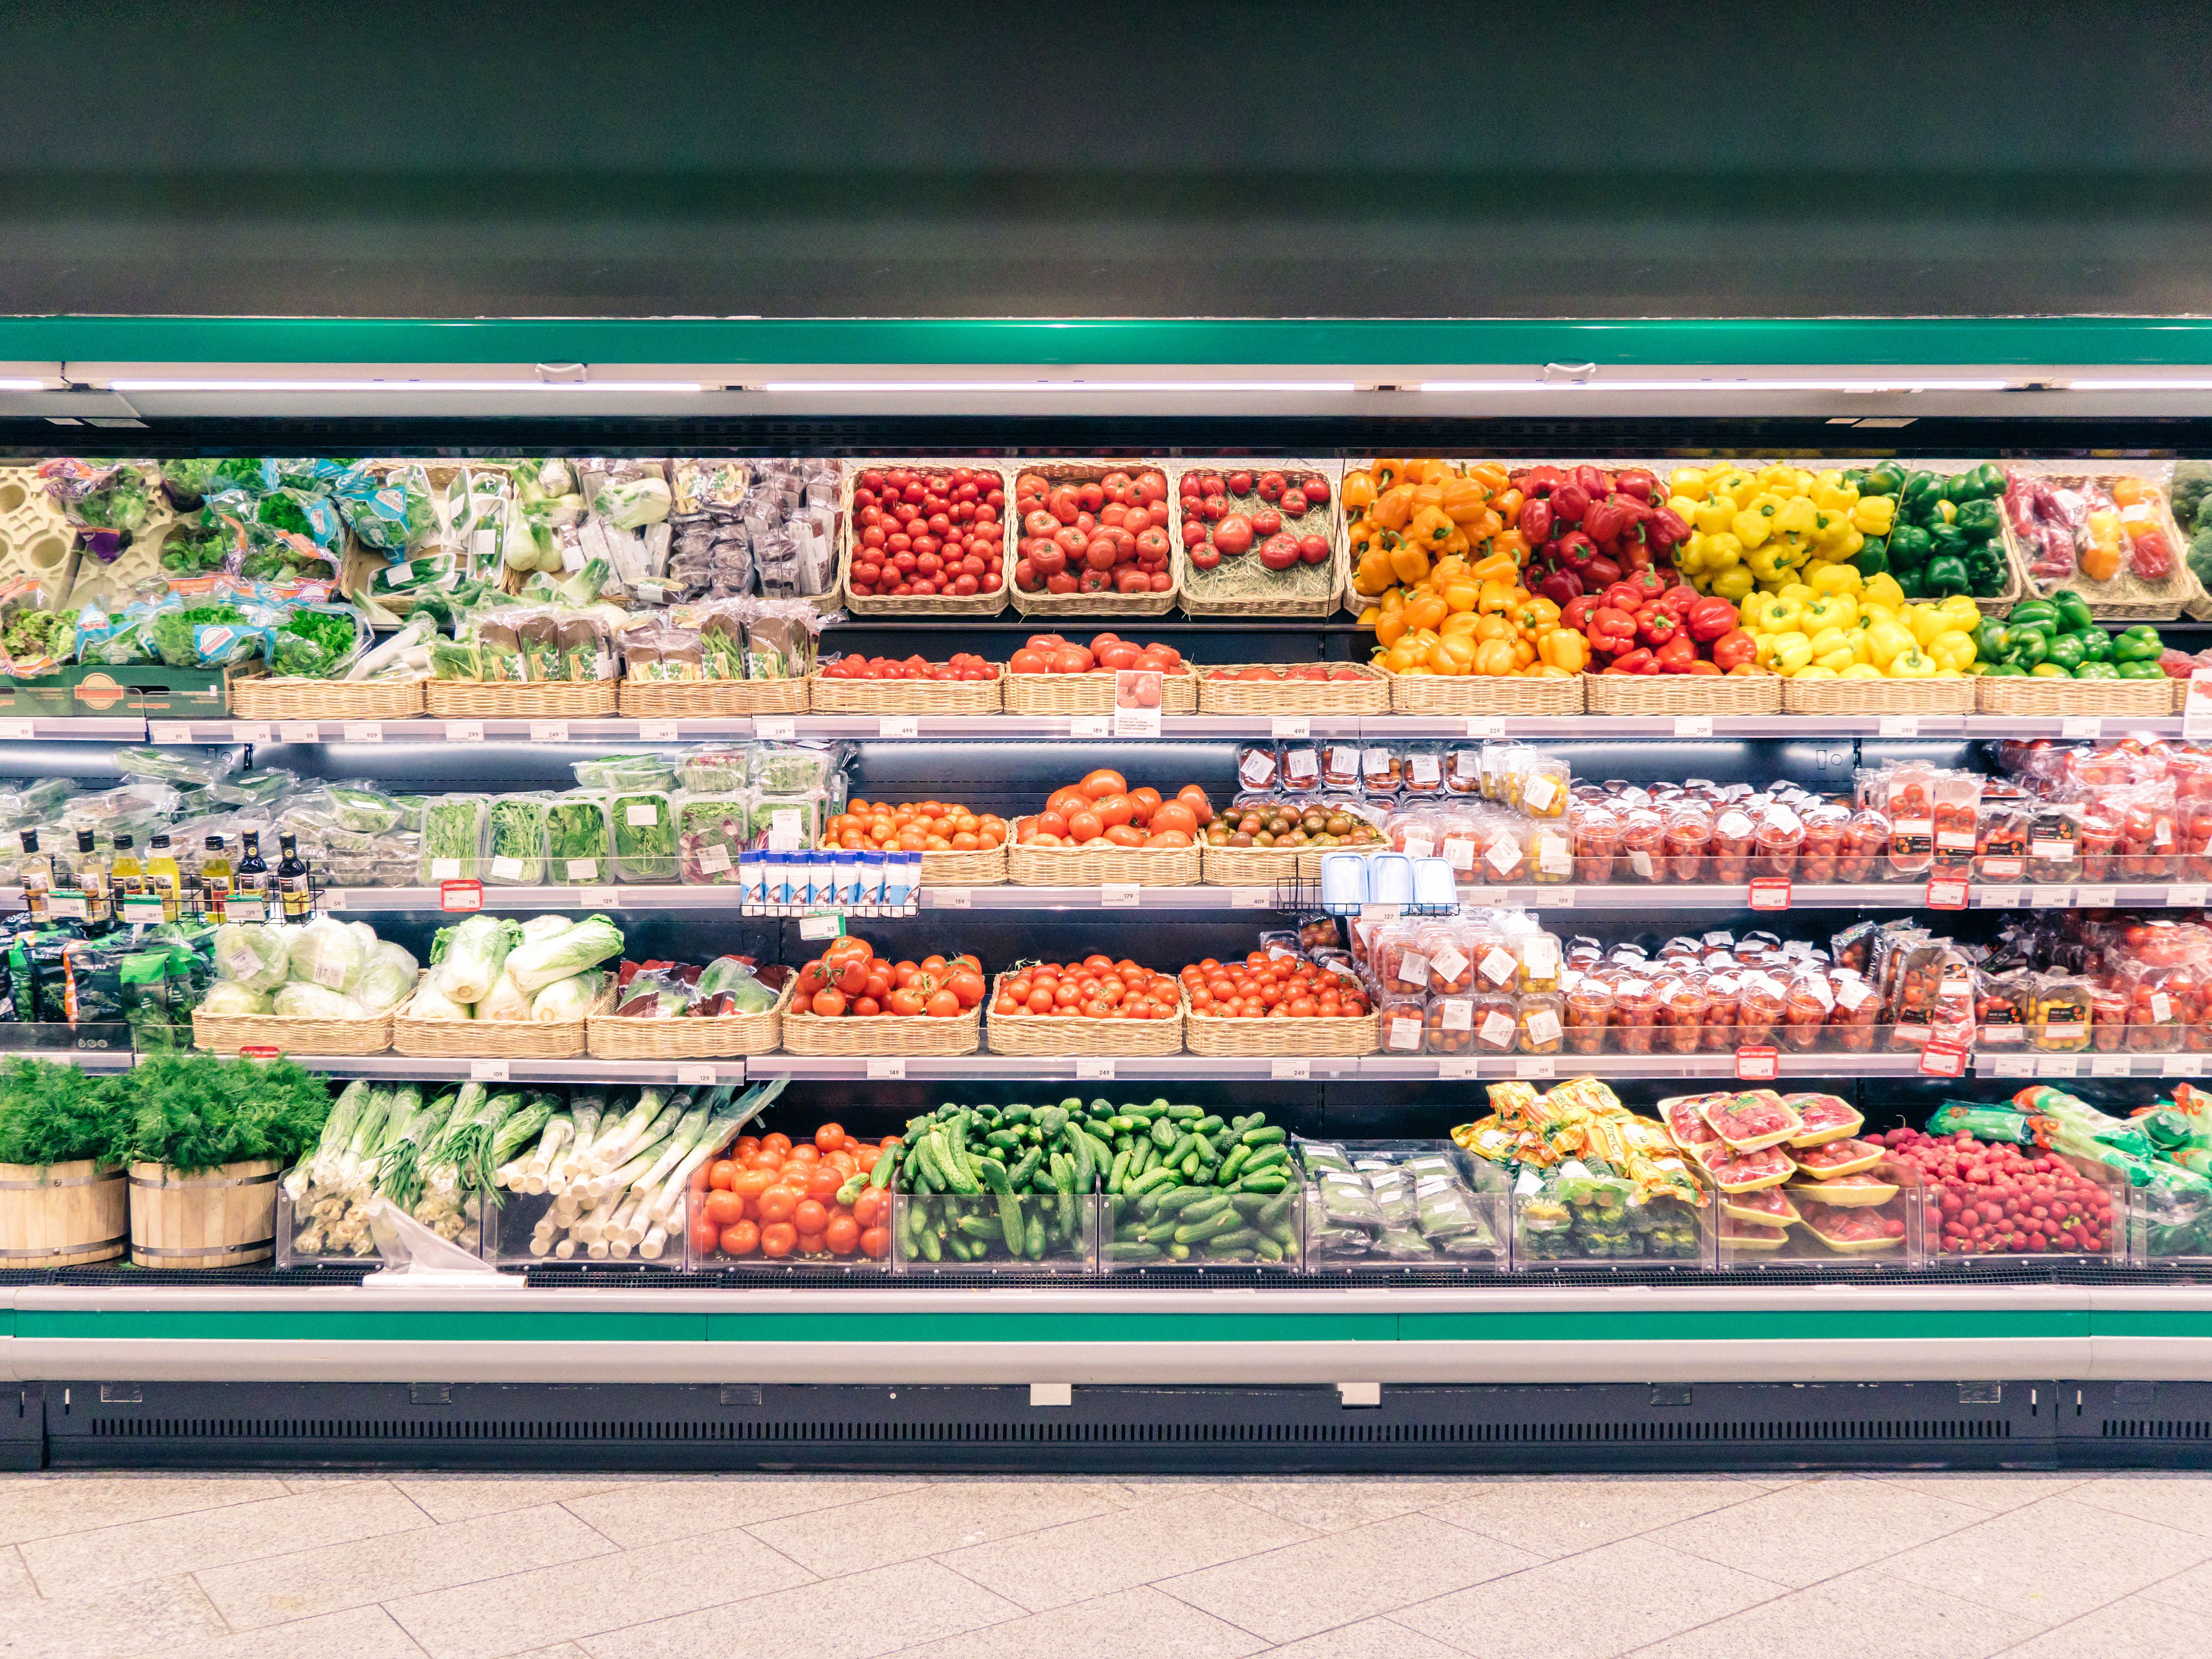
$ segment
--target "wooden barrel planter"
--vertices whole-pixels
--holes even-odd
[[[93,1160],[81,1160],[43,1167],[0,1163],[0,1268],[73,1267],[119,1258],[128,1241],[126,1185],[122,1170],[99,1167]]]
[[[129,1169],[131,1261],[140,1267],[170,1269],[211,1269],[245,1266],[270,1260],[274,1253],[277,1180],[283,1164],[279,1160],[249,1160],[191,1173],[156,1164],[134,1163]]]

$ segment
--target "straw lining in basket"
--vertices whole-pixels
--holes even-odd
[[[901,714],[976,715],[999,713],[1002,705],[1000,676],[988,681],[862,680],[824,677],[818,670],[808,678],[808,701],[814,713],[871,715]]]
[[[1172,548],[1171,569],[1185,614],[1193,617],[1326,618],[1336,614],[1349,588],[1351,574],[1341,498],[1342,462],[1256,461],[1237,459],[1218,462],[1203,461],[1181,466],[1169,474],[1169,498],[1174,507],[1169,530]],[[1204,592],[1206,574],[1195,569],[1182,539],[1184,514],[1181,483],[1191,472],[1225,473],[1233,471],[1322,475],[1328,479],[1332,491],[1321,532],[1329,543],[1327,591],[1272,597],[1265,589],[1238,594]],[[1254,548],[1236,558],[1257,562],[1260,538],[1255,533]],[[1231,511],[1245,511],[1231,498]]]
[[[782,1018],[795,993],[798,977],[794,975],[769,1010],[759,1013],[673,1018],[623,1018],[610,1011],[594,1011],[586,1018],[587,1052],[593,1057],[620,1060],[690,1060],[740,1057],[774,1052],[781,1042]]]
[[[396,1052],[412,1057],[454,1058],[562,1059],[579,1057],[586,1054],[589,1016],[612,1011],[615,990],[611,976],[584,1018],[558,1022],[494,1020],[429,1020],[410,1017],[411,998],[393,1017],[393,1046]]]
[[[1195,885],[1200,878],[1201,862],[1199,848],[1144,849],[1095,842],[1079,847],[1045,848],[1013,844],[1007,848],[1008,877],[1013,884],[1036,886],[1076,886],[1115,884],[1166,887]]]
[[[250,720],[396,720],[422,714],[425,706],[425,679],[348,682],[252,676],[233,682],[228,707],[233,716]]]
[[[250,1048],[271,1048],[286,1054],[345,1056],[361,1056],[384,1053],[392,1047],[393,1015],[388,1012],[360,1020],[290,1018],[270,1015],[210,1015],[203,1009],[193,1010],[194,1048],[228,1055]]]
[[[1373,1012],[1358,1017],[1246,1019],[1202,1016],[1194,1012],[1186,1020],[1185,1042],[1189,1053],[1218,1058],[1282,1058],[1358,1056],[1376,1053],[1379,1045],[1379,1015]]]
[[[2136,717],[2162,716],[2172,713],[2174,692],[2163,681],[2079,680],[2045,677],[1983,677],[1973,682],[1980,712],[2033,717],[2075,716]]]
[[[1111,714],[1115,708],[1115,678],[1112,671],[1096,671],[1084,674],[1007,674],[1004,680],[1004,703],[1008,713],[1032,715]],[[1164,715],[1186,715],[1196,713],[1198,676],[1188,669],[1176,673],[1163,673],[1160,712]]]
[[[941,459],[922,460],[895,459],[844,464],[841,485],[837,566],[831,592],[840,599],[848,614],[854,616],[975,617],[995,615],[1005,608],[1012,588],[1015,555],[1011,543],[1002,543],[1002,580],[997,590],[969,596],[938,595],[894,597],[854,594],[849,587],[854,541],[860,532],[852,501],[860,474],[864,471],[902,467],[949,473],[952,464]],[[998,477],[1006,501],[1012,501],[1012,477],[1006,469],[990,462],[964,461],[957,463]]]
[[[1247,716],[1284,714],[1352,716],[1386,714],[1391,707],[1391,686],[1382,671],[1364,664],[1319,664],[1333,672],[1346,666],[1355,670],[1355,678],[1324,680],[1302,679],[1257,681],[1230,680],[1214,678],[1222,670],[1285,665],[1209,665],[1198,687],[1200,713]]]
[[[1008,590],[1014,609],[1022,615],[1045,617],[1106,617],[1158,616],[1175,608],[1181,593],[1174,556],[1170,557],[1170,587],[1166,591],[1130,594],[1114,592],[1079,592],[1061,594],[1023,592],[1012,581],[1018,538],[1009,546],[1007,556]],[[1019,477],[1029,473],[1042,476],[1050,484],[1102,482],[1109,473],[1158,471],[1165,480],[1170,474],[1164,464],[1152,459],[1028,462],[1010,469],[1008,502],[1016,502]],[[1019,514],[1010,507],[1007,522],[1018,524]]]
[[[489,682],[433,679],[423,687],[427,713],[436,718],[548,719],[594,717],[615,714],[618,701],[618,682],[612,680],[579,682]]]
[[[1772,675],[1670,675],[1599,674],[1583,676],[1589,713],[1626,716],[1703,714],[1724,716],[1780,713],[1783,679]]]
[[[1044,1057],[1069,1054],[1091,1056],[1158,1056],[1182,1053],[1188,1007],[1187,993],[1178,985],[1177,1012],[1169,1019],[1133,1021],[1049,1014],[994,1015],[987,1023],[986,1036],[990,1053],[1016,1056]],[[994,1004],[1009,975],[1002,972],[992,983],[987,1004]]]
[[[1829,716],[1905,714],[1966,714],[1975,708],[1975,679],[1832,679],[1803,680],[1794,678],[1783,681],[1783,709],[1786,713]]]
[[[732,717],[805,713],[809,706],[806,680],[801,678],[775,680],[619,681],[617,704],[620,714],[642,718]]]
[[[782,1020],[783,1052],[809,1056],[946,1056],[976,1053],[981,1040],[981,1004],[952,1018],[894,1015],[822,1017],[810,1013],[787,1012]]]
[[[1584,677],[1529,678],[1516,676],[1454,676],[1388,673],[1392,713],[1434,717],[1474,716],[1546,716],[1578,714],[1585,711]]]

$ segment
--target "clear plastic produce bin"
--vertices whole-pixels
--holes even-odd
[[[1887,1159],[1863,1175],[1823,1183],[1802,1179],[1752,1193],[1723,1196],[1700,1218],[1717,1233],[1717,1262],[1724,1269],[1745,1269],[1785,1263],[1793,1269],[1878,1267],[1904,1269],[1925,1265],[1928,1245],[1923,1188],[1912,1169]]]
[[[1481,1273],[1504,1271],[1510,1266],[1510,1182],[1496,1165],[1475,1158],[1448,1140],[1360,1140],[1295,1142],[1303,1172],[1302,1199],[1307,1270],[1317,1275],[1391,1275],[1414,1269]]]
[[[619,1212],[594,1219],[594,1206],[569,1203],[568,1195],[501,1194],[504,1202],[494,1207],[487,1200],[483,1232],[485,1258],[500,1266],[570,1263],[680,1270],[687,1265],[685,1218],[682,1205],[665,1223],[646,1227],[640,1237],[618,1229]]]
[[[1929,1254],[1932,1261],[1970,1268],[2054,1256],[2120,1264],[2130,1260],[2130,1193],[2125,1175],[2106,1165],[2055,1152],[2045,1154],[2060,1166],[2050,1188],[2008,1194],[1961,1179],[1931,1179],[1925,1188]],[[2027,1227],[2031,1218],[2045,1224],[2039,1231]]]
[[[2130,1261],[2138,1266],[2200,1266],[2212,1261],[2212,1195],[2163,1178],[2147,1186],[2128,1188],[2125,1226]]]
[[[1304,1264],[1303,1198],[1299,1184],[1293,1180],[1279,1194],[1236,1193],[1209,1187],[1170,1187],[1133,1198],[1118,1195],[1103,1196],[1098,1250],[1101,1268],[1109,1273],[1151,1269],[1299,1271]]]
[[[1713,1233],[1696,1206],[1665,1194],[1641,1202],[1610,1186],[1586,1186],[1553,1179],[1529,1191],[1516,1188],[1511,1198],[1513,1224],[1511,1265],[1518,1272],[1561,1264],[1591,1263],[1662,1265],[1686,1271],[1710,1270],[1717,1265]]]
[[[803,1200],[789,1217],[770,1219],[761,1214],[757,1200],[737,1200],[737,1194],[695,1186],[689,1191],[689,1264],[693,1271],[744,1276],[780,1276],[802,1271],[824,1271],[863,1276],[887,1273],[891,1269],[893,1196],[889,1191],[865,1188],[850,1208],[811,1200],[820,1216],[812,1215]],[[801,1222],[819,1219],[823,1231],[811,1235],[799,1231]]]
[[[985,1273],[998,1276],[1096,1272],[1099,1231],[1099,1199],[1091,1194],[1050,1195],[1032,1193],[1010,1195],[896,1194],[893,1199],[891,1233],[894,1270],[901,1273]]]
[[[316,1268],[359,1264],[379,1268],[383,1263],[359,1201],[354,1195],[310,1187],[295,1204],[288,1187],[289,1170],[278,1185],[276,1216],[276,1262],[282,1268]]]

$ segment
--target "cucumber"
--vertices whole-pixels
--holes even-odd
[[[1042,1162],[1042,1149],[1033,1146],[1027,1149],[1009,1175],[1009,1185],[1018,1190],[1031,1180]]]
[[[1028,1221],[1025,1253],[1030,1260],[1042,1260],[1046,1253],[1047,1243],[1044,1218],[1042,1213],[1032,1213]]]
[[[926,1227],[919,1233],[916,1243],[922,1255],[932,1263],[939,1262],[943,1258],[943,1250],[938,1234],[933,1231]]]
[[[1163,1161],[1170,1164],[1179,1164],[1189,1155],[1194,1145],[1194,1138],[1186,1133],[1177,1137],[1166,1152]]]
[[[901,1149],[896,1147],[884,1150],[879,1156],[869,1175],[867,1185],[880,1191],[889,1184],[896,1170]]]
[[[1054,1188],[1058,1194],[1071,1194],[1075,1188],[1073,1162],[1064,1153],[1056,1151],[1051,1154],[1049,1162]]]
[[[920,1175],[929,1185],[943,1189],[949,1189],[950,1183],[938,1158],[936,1137],[933,1131],[925,1131],[920,1138],[912,1143],[915,1165]]]
[[[1152,1143],[1164,1152],[1176,1145],[1180,1138],[1171,1121],[1164,1117],[1154,1121],[1150,1131]]]
[[[1233,1250],[1256,1250],[1260,1246],[1262,1236],[1255,1230],[1247,1227],[1216,1235],[1209,1241],[1209,1251],[1214,1253]]]
[[[1177,1225],[1173,1233],[1174,1243],[1180,1244],[1195,1244],[1235,1228],[1237,1219],[1232,1216],[1212,1216],[1195,1221]]]
[[[1125,1189],[1131,1195],[1139,1197],[1158,1188],[1170,1185],[1176,1180],[1174,1172],[1163,1164],[1152,1169]]]
[[[1223,1127],[1224,1120],[1218,1115],[1208,1115],[1192,1125],[1192,1132],[1203,1136],[1209,1136]]]
[[[1021,1145],[1020,1138],[1012,1132],[1005,1129],[994,1129],[986,1137],[986,1144],[993,1147],[1010,1150]]]
[[[1258,1146],[1285,1140],[1286,1131],[1279,1127],[1247,1128],[1239,1138],[1243,1143]]]
[[[1204,1115],[1198,1107],[1188,1105],[1171,1105],[1165,1108],[1165,1115],[1170,1119],[1187,1125],[1200,1120]]]
[[[1129,1152],[1124,1150],[1115,1153],[1110,1164],[1106,1187],[1107,1193],[1121,1194],[1130,1160]]]
[[[1158,1260],[1163,1253],[1158,1246],[1146,1243],[1127,1243],[1117,1241],[1110,1248],[1111,1259],[1122,1261],[1148,1261]]]
[[[1255,1193],[1273,1194],[1284,1192],[1286,1183],[1285,1176],[1278,1171],[1257,1175],[1248,1174],[1239,1178],[1238,1190]]]
[[[1251,1149],[1240,1145],[1231,1151],[1217,1172],[1216,1179],[1223,1187],[1231,1184],[1241,1171]]]
[[[1285,1247],[1272,1237],[1263,1236],[1257,1242],[1255,1249],[1260,1260],[1272,1261],[1280,1261],[1285,1258]]]
[[[1002,1115],[1002,1121],[1011,1124],[1025,1124],[1032,1118],[1032,1109],[1025,1103],[1016,1103],[1005,1107]]]

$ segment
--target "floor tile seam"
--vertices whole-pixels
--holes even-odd
[[[52,1600],[38,1583],[35,1576],[31,1571],[27,1559],[23,1556],[20,1544],[10,1544],[8,1548],[15,1557],[27,1581],[32,1583],[36,1599],[42,1603]]]
[[[137,1525],[191,1516],[213,1513],[219,1510],[252,1504],[278,1501],[278,1498],[264,1497],[252,1498],[240,1498],[201,1507],[170,1511],[122,1521],[39,1534],[35,1537],[13,1540],[13,1547],[19,1550],[25,1543],[41,1543],[64,1537],[81,1537],[124,1526]],[[277,1497],[287,1498],[304,1496],[288,1488]]]
[[[838,1578],[857,1576],[853,1574],[824,1575],[818,1573],[751,1530],[750,1525],[741,1525],[732,1529],[744,1534],[747,1538],[780,1559],[784,1560],[795,1570],[805,1575],[805,1583],[817,1584],[833,1583]],[[800,1588],[805,1586],[797,1585],[786,1588]]]
[[[1254,1515],[1283,1525],[1297,1526],[1312,1535],[1309,1537],[1292,1540],[1288,1543],[1272,1545],[1209,1563],[1205,1566],[1189,1569],[1182,1572],[1165,1575],[1169,1577],[1184,1577],[1193,1573],[1206,1571],[1240,1561],[1249,1560],[1279,1549],[1292,1547],[1325,1538],[1341,1535],[1338,1534],[1325,1533],[1261,1509],[1256,1505],[1249,1504],[1222,1492],[1218,1494],[1227,1501],[1237,1504],[1239,1507],[1250,1510]],[[965,1544],[954,1546],[938,1554],[916,1559],[925,1559],[949,1566],[951,1563],[945,1561],[944,1557],[969,1550],[1013,1541],[1019,1537],[1032,1536],[1037,1532],[1054,1530],[1060,1527],[1084,1525],[1087,1520],[1095,1521],[1100,1517],[1093,1516],[1054,1522],[1051,1526],[1036,1528],[1029,1534],[1013,1534],[985,1540],[977,1544]],[[1127,1588],[1159,1588],[1164,1581],[1159,1579],[1146,1579]],[[991,1590],[994,1594],[1013,1600],[1004,1591]],[[981,1587],[990,1590],[990,1586],[986,1584]],[[971,1577],[963,1572],[963,1577]],[[1085,1596],[1085,1600],[1097,1599]],[[1129,1513],[1127,1510],[1118,1513]],[[971,1578],[971,1582],[982,1583]],[[1041,1611],[1050,1611],[1054,1609],[1042,1609]],[[1062,1606],[1073,1605],[1063,1602]]]
[[[1168,1596],[1203,1616],[1210,1617],[1251,1637],[1263,1644],[1262,1652],[1270,1651],[1284,1644],[1220,1612],[1200,1607],[1171,1588],[1170,1581],[1158,1581],[1146,1586]],[[1294,1641],[1307,1639],[1302,1636],[1290,1638]]]
[[[2206,1560],[2200,1559],[2136,1589],[2130,1590],[2113,1599],[2113,1602],[2100,1603],[2100,1608],[2134,1595],[2144,1595],[2165,1583],[2199,1569],[2206,1565]],[[2184,1611],[2197,1612],[2200,1610],[2196,1607],[2166,1601],[2159,1601],[2157,1606],[2178,1607]],[[2212,1617],[2212,1613],[2208,1613],[2204,1616]]]
[[[2178,1526],[2169,1522],[2154,1520],[2135,1514],[2128,1510],[2114,1509],[2095,1502],[2087,1496],[2079,1496],[2075,1500],[2101,1513],[2201,1538],[2212,1538],[2212,1533],[2200,1532],[2193,1528]],[[2084,1481],[2081,1486],[2069,1491],[2079,1492],[2099,1484],[2094,1481]]]
[[[1467,1649],[1461,1644],[1448,1638],[1418,1630],[1396,1617],[1395,1612],[1374,1616],[1378,1621],[1389,1623],[1418,1638],[1433,1642],[1456,1653],[1469,1656],[1469,1659],[1479,1659],[1478,1650]]]
[[[1633,1539],[1647,1538],[1667,1528],[1707,1517],[1773,1494],[1770,1491],[1754,1490],[1745,1498],[1727,1502],[1693,1515],[1659,1522],[1641,1531],[1622,1534],[1601,1543],[1590,1545],[1548,1558],[1541,1565],[1553,1561],[1565,1561]],[[1437,1521],[1502,1547],[1520,1550],[1525,1553],[1534,1553],[1527,1547],[1430,1510],[1409,1511]],[[1514,1570],[1519,1571],[1532,1570],[1524,1568]]]
[[[902,1496],[915,1491],[930,1489],[934,1483],[918,1480],[912,1484],[902,1485],[891,1491],[858,1498],[848,1498],[813,1508],[791,1511],[787,1514],[770,1517],[758,1517],[757,1521],[739,1523],[739,1529],[754,1525],[803,1516],[823,1514],[859,1503],[878,1501],[884,1498]],[[651,1548],[675,1540],[661,1540],[637,1546],[624,1545],[568,1507],[572,1504],[586,1502],[605,1495],[605,1490],[623,1490],[617,1486],[571,1498],[556,1500],[554,1506],[562,1508],[615,1545],[617,1549]],[[631,1483],[639,1487],[664,1483],[654,1481]],[[512,1513],[515,1511],[496,1511],[493,1513]],[[692,1534],[678,1534],[680,1539]]]

